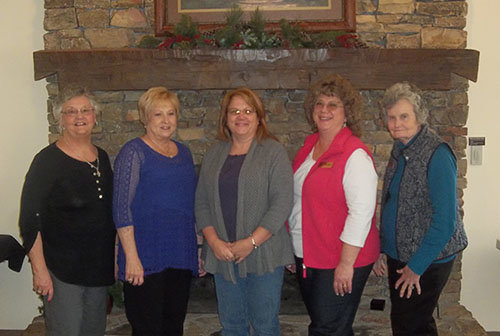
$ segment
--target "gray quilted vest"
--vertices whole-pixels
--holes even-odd
[[[389,186],[397,169],[398,156],[403,155],[406,163],[401,180],[398,197],[398,204],[396,222],[396,244],[399,261],[408,262],[420,245],[432,221],[432,208],[430,200],[427,176],[428,165],[435,151],[440,144],[445,143],[441,138],[429,129],[427,125],[423,125],[417,137],[409,147],[401,149],[395,142],[385,173],[382,197],[382,210],[388,195]],[[455,231],[450,240],[436,259],[443,259],[459,252],[467,246],[467,240],[462,219],[457,206],[456,223]]]

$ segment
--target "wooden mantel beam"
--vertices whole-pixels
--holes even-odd
[[[340,49],[248,50],[213,50],[205,49],[184,51],[179,50],[119,49],[102,49],[55,51],[34,51],[35,81],[57,74],[59,86],[76,85],[85,86],[93,90],[145,90],[152,86],[165,86],[171,89],[224,89],[245,86],[255,89],[307,89],[312,82],[329,73],[338,73],[349,79],[359,89],[384,89],[398,81],[411,81],[423,89],[436,90],[448,90],[451,86],[451,74],[455,74],[473,81],[477,80],[479,57],[479,52],[475,50],[453,49]]]

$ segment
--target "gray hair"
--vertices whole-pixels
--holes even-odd
[[[393,107],[396,103],[402,99],[406,99],[413,107],[417,122],[421,125],[426,124],[427,119],[429,114],[422,96],[422,91],[414,84],[407,82],[401,82],[393,85],[386,90],[380,104],[382,111],[381,116],[384,122],[384,125],[387,125],[387,110]]]
[[[60,91],[59,95],[55,102],[54,101],[53,113],[55,120],[60,132],[62,131],[60,123],[62,112],[63,105],[68,101],[72,99],[72,98],[84,96],[90,101],[92,107],[94,108],[97,117],[99,111],[99,107],[97,104],[93,95],[90,91],[85,88],[77,87],[67,87]]]

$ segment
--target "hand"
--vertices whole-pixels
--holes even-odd
[[[232,251],[235,258],[236,263],[238,264],[242,262],[249,254],[251,254],[254,249],[254,247],[250,237],[249,238],[241,239],[231,244],[231,251]]]
[[[286,265],[285,267],[290,273],[295,274],[297,270],[296,269],[296,264],[294,263],[295,264]]]
[[[384,275],[388,272],[387,271],[386,254],[380,254],[379,258],[377,260],[374,265],[373,270],[372,270],[375,275],[379,277]]]
[[[406,265],[405,267],[396,271],[399,274],[401,274],[400,278],[396,282],[395,287],[396,291],[401,285],[400,292],[400,297],[403,298],[406,291],[406,298],[410,298],[412,294],[413,289],[416,288],[417,294],[420,295],[421,293],[421,288],[419,282],[420,276],[414,272]]]
[[[48,295],[47,299],[49,302],[52,300],[54,292],[52,280],[48,271],[49,270],[45,268],[44,270],[40,270],[33,273],[33,290],[38,294],[44,296]]]
[[[137,286],[141,286],[144,282],[144,272],[142,264],[139,258],[138,257],[134,258],[128,258],[127,256],[126,261],[126,265],[125,280],[132,285]]]
[[[198,248],[198,277],[204,277],[207,273],[204,267],[204,262],[202,258],[201,257],[201,248]]]
[[[230,262],[234,260],[234,255],[231,249],[231,244],[222,240],[218,238],[211,241],[207,241],[214,254],[218,260],[223,261]]]
[[[340,263],[337,267],[334,272],[334,280],[333,287],[335,294],[343,296],[348,293],[350,294],[352,291],[352,282],[354,271],[354,267],[346,264]]]

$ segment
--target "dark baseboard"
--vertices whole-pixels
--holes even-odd
[[[24,330],[0,330],[0,336],[22,336]]]

